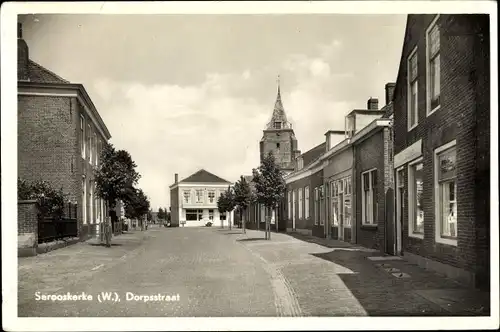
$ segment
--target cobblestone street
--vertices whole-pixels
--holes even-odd
[[[212,317],[231,316],[362,316],[437,315],[487,315],[487,305],[482,298],[463,290],[460,285],[402,261],[371,261],[366,257],[379,255],[374,251],[339,242],[321,245],[308,238],[273,233],[270,241],[264,240],[264,232],[249,230],[243,235],[241,229],[199,228],[161,228],[155,226],[144,232],[137,231],[113,238],[112,249],[86,243],[82,243],[34,257],[19,259],[19,299],[18,308],[20,317],[35,316],[51,317],[68,316],[109,316],[183,317],[192,316]],[[93,301],[35,301],[35,292],[43,294],[93,294]],[[165,302],[126,301],[126,291],[139,295],[179,295],[179,301]],[[120,301],[99,302],[96,296],[102,292],[116,292],[120,297]],[[408,277],[399,279],[390,273],[394,271],[404,272]],[[467,305],[461,303],[465,298]]]

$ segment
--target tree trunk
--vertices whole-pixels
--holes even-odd
[[[246,217],[244,220],[242,216],[242,223],[243,233],[246,233],[246,223],[245,225],[246,221]],[[246,213],[246,208],[245,211]]]

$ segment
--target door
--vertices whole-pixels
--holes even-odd
[[[338,218],[339,226],[339,232],[338,236],[339,240],[344,240],[344,194],[342,193],[340,193],[338,197],[339,203],[338,207],[339,211],[339,220]]]
[[[394,192],[392,188],[389,188],[386,193],[385,198],[385,219],[386,223],[385,232],[385,238],[386,242],[385,249],[387,254],[394,255],[396,254],[396,248],[394,220],[394,214],[393,216],[394,206]]]
[[[397,191],[396,194],[396,225],[395,229],[396,235],[396,251],[397,255],[402,255],[402,227],[403,223],[404,203],[404,168],[402,168],[397,171],[396,182]]]
[[[296,190],[293,190],[292,195],[292,205],[291,209],[292,213],[292,228],[295,232],[296,228],[296,213],[295,209],[296,205]]]

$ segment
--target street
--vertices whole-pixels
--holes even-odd
[[[243,235],[241,229],[199,228],[166,228],[155,225],[144,231],[137,231],[114,237],[112,247],[108,248],[84,242],[38,256],[19,259],[19,291],[18,316],[23,317],[102,317],[126,316],[145,317],[213,317],[234,316],[238,317],[259,316],[378,316],[478,314],[479,304],[470,299],[466,300],[468,308],[459,303],[463,298],[443,304],[436,300],[436,292],[461,294],[461,287],[450,280],[437,276],[401,261],[384,262],[412,276],[408,278],[396,278],[366,257],[379,255],[371,250],[345,244],[333,248],[286,234],[273,233],[271,241],[265,241],[263,232],[249,230]],[[51,301],[53,295],[60,295],[61,301]]]

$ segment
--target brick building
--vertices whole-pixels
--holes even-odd
[[[320,157],[324,154],[326,143],[322,143],[297,157],[295,171],[286,177],[286,192],[285,192],[287,219],[287,229],[293,231],[320,236],[322,235],[326,217],[324,209],[325,204],[323,190],[323,167]]]
[[[93,176],[93,168],[99,164],[99,154],[111,137],[109,132],[83,85],[71,83],[31,60],[28,45],[22,37],[22,27],[19,23],[18,30],[18,177],[29,181],[42,180],[50,181],[55,188],[62,188],[68,199],[79,205],[78,221],[79,225],[78,234],[82,240],[96,233],[96,225],[107,215],[105,203],[94,195],[95,187]]]
[[[286,177],[287,189],[286,195],[287,217],[287,228],[291,231],[305,232],[320,237],[327,237],[385,250],[383,243],[387,240],[385,235],[386,207],[385,195],[391,184],[392,168],[392,138],[390,133],[392,108],[389,96],[386,105],[383,109],[378,109],[378,99],[372,98],[368,100],[366,109],[355,109],[347,115],[344,130],[329,130],[325,135],[325,142],[297,157],[295,171]],[[394,83],[387,83],[386,88],[386,96],[393,93]],[[368,175],[366,195],[363,189],[365,173]],[[366,214],[369,218],[363,218]]]
[[[386,86],[386,105],[378,113],[379,117],[354,135],[352,141],[354,154],[353,177],[354,198],[353,203],[355,214],[355,229],[352,233],[354,243],[360,244],[366,247],[376,249],[384,253],[395,254],[395,234],[393,214],[394,187],[393,180],[393,149],[391,116],[393,105],[390,99],[393,92],[393,84],[389,83]],[[368,101],[368,109],[378,109],[377,104]],[[346,192],[346,184],[344,184],[343,192]],[[339,188],[342,193],[341,183]]]
[[[489,288],[489,225],[490,179],[489,170],[490,104],[489,15],[408,15],[402,54],[394,96],[394,165],[396,177],[396,223],[402,229],[396,251],[422,265],[481,288]]]

